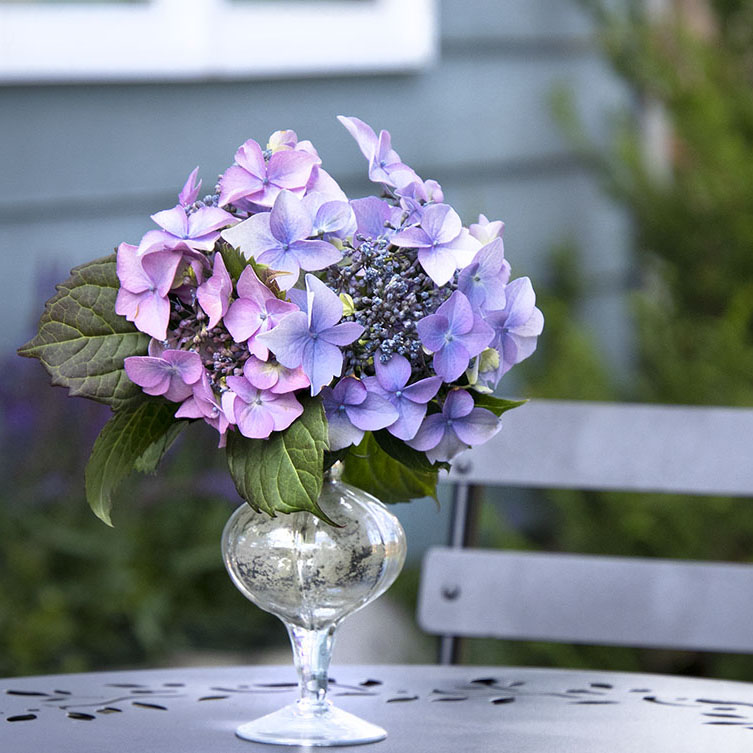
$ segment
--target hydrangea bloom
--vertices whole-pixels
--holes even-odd
[[[544,322],[528,278],[512,279],[501,238],[503,223],[482,216],[466,228],[435,180],[424,180],[396,154],[389,131],[377,132],[356,117],[340,118],[366,158],[369,177],[383,186],[383,195],[350,200],[324,168],[314,146],[289,129],[274,132],[264,148],[250,139],[237,150],[234,164],[223,173],[215,192],[199,199],[201,184],[196,169],[187,177],[174,208],[152,215],[161,229],[147,232],[138,247],[121,243],[117,258],[119,288],[115,310],[152,338],[148,351],[126,358],[125,374],[147,394],[178,403],[175,418],[202,419],[218,430],[221,446],[234,431],[254,442],[288,430],[313,401],[324,407],[331,451],[345,453],[367,433],[387,430],[391,449],[403,443],[432,461],[448,461],[458,452],[493,435],[500,426],[496,415],[476,404],[482,392],[490,393],[510,367],[532,353]]]

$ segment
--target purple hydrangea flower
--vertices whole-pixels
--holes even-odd
[[[168,251],[152,253],[144,257],[139,257],[137,247],[121,242],[117,255],[117,273],[120,283],[115,306],[115,312],[133,323],[139,330],[161,341],[166,339],[170,313],[170,306],[167,296],[174,282],[176,271],[181,261],[181,255]]]
[[[303,150],[295,149],[281,149],[271,154],[267,162],[258,143],[252,139],[245,142],[237,151],[235,157],[235,164],[227,169],[220,179],[220,205],[233,204],[245,209],[253,205],[266,208],[271,207],[281,190],[288,190],[299,196],[303,194],[314,166],[319,161],[317,157]]]
[[[363,333],[363,327],[355,322],[338,323],[342,317],[343,306],[338,296],[321,281],[309,273],[306,277],[306,312],[300,311],[288,314],[271,330],[257,337],[274,353],[278,361],[289,368],[301,367],[311,383],[311,394],[315,395],[336,376],[341,374],[343,358],[340,348],[353,342]]]
[[[226,435],[229,423],[211,387],[206,371],[203,371],[200,379],[192,385],[192,395],[185,400],[175,414],[175,418],[203,419],[211,426],[217,430],[220,435],[219,447],[225,447]]]
[[[369,165],[368,174],[371,181],[381,183],[398,188],[420,180],[417,174],[409,167],[402,162],[399,156],[391,147],[391,137],[388,131],[382,130],[378,137],[370,126],[356,117],[338,116],[338,120],[342,123],[356,141],[361,151],[368,161]]]
[[[174,208],[156,213],[150,217],[163,229],[148,231],[143,237],[139,246],[139,254],[144,255],[165,250],[188,249],[199,252],[211,251],[220,236],[220,229],[234,224],[239,220],[231,214],[217,207],[201,207],[188,215],[182,205],[178,204]]]
[[[405,442],[411,447],[417,450],[426,452],[427,457],[431,462],[449,461],[459,452],[471,446],[483,443],[490,439],[500,429],[500,421],[491,411],[481,408],[475,408],[472,396],[465,390],[456,387],[447,395],[441,412],[426,417],[414,438]]]
[[[322,391],[322,400],[328,424],[330,450],[335,451],[360,442],[365,431],[374,431],[387,427],[398,419],[398,412],[387,400],[373,392],[368,391],[365,385],[356,377],[346,377],[338,382],[334,388],[325,387]]]
[[[240,343],[248,341],[248,350],[262,360],[268,359],[268,348],[257,340],[257,336],[271,329],[285,315],[299,310],[296,304],[278,299],[271,290],[261,282],[251,266],[247,266],[241,274],[237,284],[238,297],[230,306],[224,317],[224,323],[234,340]]]
[[[490,346],[500,353],[500,363],[495,375],[496,381],[514,366],[535,352],[538,336],[543,331],[544,318],[542,313],[535,305],[535,293],[528,277],[520,277],[507,284],[506,293],[506,304],[504,309],[487,314],[486,321],[493,329],[495,334]]]
[[[375,358],[375,368],[376,376],[363,376],[363,381],[370,394],[375,394],[386,400],[397,410],[398,420],[386,427],[389,432],[400,439],[406,440],[414,437],[427,411],[427,404],[436,394],[443,381],[439,376],[426,378],[406,386],[412,374],[410,362],[400,354],[393,354],[387,362]]]
[[[184,207],[187,207],[196,202],[201,187],[202,181],[197,179],[199,168],[198,165],[189,175],[179,195],[179,204]]]
[[[246,378],[253,386],[263,390],[269,390],[276,394],[282,394],[309,387],[311,383],[301,367],[290,369],[284,366],[274,359],[263,360],[251,355],[244,365],[243,373]]]
[[[150,356],[128,356],[124,362],[125,371],[131,381],[140,386],[147,395],[161,395],[172,402],[182,402],[193,394],[192,385],[199,381],[204,371],[200,356],[196,352],[190,351],[162,349],[159,345],[150,346]]]
[[[232,280],[226,269],[221,253],[216,253],[214,259],[213,276],[198,286],[196,293],[200,306],[209,318],[207,325],[209,329],[215,327],[228,310],[230,293],[232,293]]]
[[[464,293],[474,308],[488,311],[502,309],[505,304],[505,288],[510,276],[510,266],[504,257],[504,250],[501,238],[497,238],[480,250],[469,265],[462,270],[458,276],[458,289]]]
[[[434,353],[433,364],[435,372],[447,382],[451,382],[459,378],[468,367],[471,358],[477,355],[489,345],[494,337],[495,332],[480,316],[474,313],[468,300],[462,292],[456,290],[434,313],[421,319],[416,326],[423,345],[430,351]]]
[[[319,240],[308,240],[314,230],[310,213],[298,198],[288,191],[280,191],[270,212],[258,213],[222,234],[223,238],[242,251],[244,255],[285,274],[279,275],[276,280],[281,289],[287,290],[296,283],[300,269],[311,271],[322,269],[339,261],[343,255],[330,243]]]
[[[273,431],[281,431],[289,427],[303,412],[303,408],[292,393],[276,394],[268,390],[260,390],[255,387],[244,377],[231,376],[226,379],[230,391],[223,393],[222,406],[229,420],[236,425],[242,434],[249,438],[267,439]]]
[[[356,230],[357,234],[366,238],[391,237],[396,233],[395,228],[400,224],[402,212],[387,202],[376,197],[373,196],[350,201],[350,205],[355,215],[357,226]]]
[[[408,228],[396,234],[392,239],[393,244],[406,248],[417,248],[419,261],[426,272],[438,286],[445,285],[451,278],[457,268],[466,267],[481,246],[462,225],[460,218],[452,207],[446,204],[430,204],[423,208],[420,215],[420,226]]]

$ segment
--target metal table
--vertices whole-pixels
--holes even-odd
[[[377,753],[448,753],[493,751],[511,753],[735,753],[753,750],[753,684],[643,674],[499,667],[379,666],[335,666],[329,693],[336,704],[388,729],[388,739],[372,745]],[[239,740],[234,734],[236,725],[276,709],[295,698],[295,679],[292,667],[247,666],[226,668],[154,670],[0,679],[0,750],[4,753],[193,753],[221,753],[286,750]]]

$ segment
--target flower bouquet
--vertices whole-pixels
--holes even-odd
[[[289,130],[273,132],[265,148],[252,139],[244,143],[212,192],[200,199],[198,168],[189,175],[174,207],[151,215],[158,229],[147,231],[137,246],[122,242],[115,253],[75,268],[46,306],[37,335],[18,352],[41,360],[55,383],[75,394],[108,404],[114,412],[94,444],[86,472],[86,496],[96,515],[109,524],[113,490],[132,470],[151,471],[188,424],[202,419],[216,430],[238,492],[248,505],[247,529],[280,528],[287,524],[277,513],[304,513],[297,526],[317,531],[312,542],[348,529],[337,508],[322,504],[325,474],[339,460],[344,482],[391,503],[434,494],[438,475],[460,451],[490,439],[500,428],[500,414],[520,403],[493,396],[497,383],[508,370],[533,352],[544,322],[528,277],[512,279],[502,240],[503,223],[482,217],[467,229],[434,180],[422,180],[392,149],[390,136],[353,117],[339,117],[368,161],[368,177],[381,187],[380,195],[350,200],[324,168],[314,146]],[[280,601],[260,595],[239,555],[226,551],[226,560],[237,585],[252,599],[281,615]],[[342,612],[358,608],[386,588],[383,573]],[[318,634],[324,629],[311,615],[298,626]],[[327,625],[342,618],[331,613]]]

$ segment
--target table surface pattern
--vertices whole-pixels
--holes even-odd
[[[597,753],[740,753],[753,750],[753,684],[642,674],[502,667],[364,666],[334,666],[329,694],[335,704],[387,729],[389,738],[373,745],[375,753],[410,752]],[[293,667],[246,667],[171,669],[0,679],[0,751],[16,753],[133,753],[220,753],[286,750],[239,740],[234,734],[235,726],[281,707],[296,697]]]

